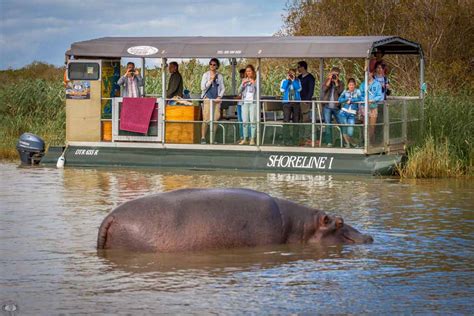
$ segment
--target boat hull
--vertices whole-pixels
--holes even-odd
[[[70,145],[66,147],[51,147],[40,163],[44,165],[55,165],[61,153],[65,150],[65,167],[94,167],[101,166],[168,168],[174,168],[200,170],[218,170],[222,169],[269,172],[314,173],[343,173],[381,175],[392,175],[397,164],[401,163],[403,156],[398,154],[390,155],[367,155],[354,151],[350,153],[302,151],[296,147],[294,151],[290,150],[249,147],[244,149],[241,145],[238,150],[230,146],[189,146],[185,148],[177,148],[161,146],[153,147],[142,147],[138,145],[126,147],[94,145]]]

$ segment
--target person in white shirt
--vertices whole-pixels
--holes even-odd
[[[242,110],[243,134],[243,138],[239,144],[243,145],[247,144],[254,145],[256,144],[255,140],[256,132],[257,113],[256,94],[257,90],[256,85],[256,74],[254,66],[248,64],[245,69],[245,77],[242,82],[239,88],[239,93],[242,97]],[[248,127],[250,121],[251,131],[250,140],[249,142]]]
[[[220,61],[216,58],[212,58],[209,63],[210,70],[203,74],[201,82],[201,87],[202,93],[201,97],[204,99],[202,111],[203,115],[203,123],[201,129],[201,144],[206,144],[206,136],[208,125],[210,118],[211,100],[213,100],[213,113],[214,111],[213,120],[217,122],[220,118],[220,108],[221,100],[224,94],[225,90],[223,76],[217,71],[220,65]],[[214,131],[214,137],[215,135],[215,130]]]

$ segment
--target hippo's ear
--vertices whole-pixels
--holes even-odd
[[[319,215],[319,225],[320,227],[324,227],[328,225],[329,224],[331,220],[329,216],[327,214],[323,213]]]

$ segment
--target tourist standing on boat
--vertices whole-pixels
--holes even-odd
[[[245,78],[243,79],[238,91],[241,95],[242,101],[241,112],[242,110],[243,134],[243,139],[239,143],[239,145],[244,145],[246,144],[255,145],[256,128],[257,116],[256,93],[257,92],[256,85],[256,75],[255,68],[251,65],[247,65],[245,69]],[[250,121],[251,129],[250,142],[248,141],[249,137],[248,132],[248,127]]]
[[[203,115],[203,121],[201,131],[201,144],[206,144],[206,136],[207,130],[211,115],[211,100],[213,100],[213,113],[214,111],[213,120],[217,122],[220,118],[220,108],[221,100],[225,92],[223,76],[217,71],[220,65],[220,61],[216,58],[212,58],[209,63],[210,70],[203,74],[201,82],[202,98],[204,99],[202,111]],[[216,129],[214,129],[214,137]]]
[[[122,97],[131,97],[136,98],[142,96],[140,88],[144,85],[143,79],[140,74],[138,70],[135,68],[135,64],[132,62],[128,62],[125,74],[117,82],[117,84],[122,87]]]
[[[170,74],[171,74],[169,80],[166,95],[167,93],[166,99],[170,99],[176,96],[179,97],[183,97],[183,80],[181,75],[179,72],[179,68],[178,63],[173,61],[169,65],[168,69]]]
[[[300,73],[298,77],[301,83],[302,89],[300,93],[301,99],[303,101],[309,101],[307,102],[301,102],[301,108],[300,123],[311,123],[311,117],[310,115],[311,111],[311,101],[313,97],[315,85],[315,78],[312,74],[307,71],[308,67],[307,63],[304,61],[300,61],[297,65],[298,72]],[[300,128],[300,145],[311,145],[311,127],[306,125]]]
[[[379,82],[382,88],[382,92],[383,94],[384,100],[386,100],[388,95],[390,95],[390,87],[388,78],[385,73],[386,64],[380,62],[376,64],[375,71],[375,75],[374,79]]]
[[[344,83],[339,79],[340,69],[337,67],[332,67],[332,68],[322,86],[322,90],[321,101],[331,101],[328,103],[323,104],[323,115],[325,124],[331,124],[333,116],[338,124],[339,122],[338,114],[339,110],[338,104],[337,102],[340,96],[344,89]],[[325,131],[323,143],[327,144],[328,147],[332,147],[332,126],[326,126]]]
[[[358,109],[358,105],[359,104],[355,103],[363,100],[361,91],[358,89],[356,89],[356,82],[354,78],[349,78],[347,85],[347,90],[344,91],[339,98],[338,101],[341,105],[341,109],[338,115],[340,124],[346,124],[355,125],[356,117]],[[343,126],[341,127],[346,149],[347,148],[354,147],[358,146],[354,142],[352,138],[354,130],[354,126]]]
[[[369,135],[369,140],[371,144],[375,144],[375,125],[377,121],[378,113],[378,102],[382,102],[384,97],[382,91],[382,87],[378,81],[374,80],[374,73],[369,72],[368,79],[368,99],[369,107],[368,111],[369,123],[368,131]],[[365,100],[365,87],[367,83],[364,81],[359,88],[362,94],[363,100]],[[364,105],[359,107],[360,114],[365,115]]]
[[[291,121],[294,123],[299,123],[301,110],[299,102],[293,102],[301,100],[300,92],[302,88],[300,80],[296,76],[296,69],[289,69],[286,79],[282,80],[280,86],[280,90],[283,94],[282,98],[283,104],[283,112],[284,116],[283,120],[286,124]],[[293,132],[291,136],[290,130],[290,126],[284,125],[283,129],[284,145],[297,145],[299,138],[299,130],[297,125],[292,126]]]
[[[238,142],[240,143],[243,140],[244,136],[243,132],[242,113],[242,108],[243,100],[242,102],[242,98],[241,94],[239,99],[240,99],[237,104],[237,117],[239,125],[239,134],[240,138]],[[245,74],[246,70],[247,69],[243,68],[239,70],[239,75],[241,80],[243,80],[245,78]],[[250,126],[248,126],[248,133],[251,133],[250,128]]]
[[[383,61],[384,52],[380,50],[379,50],[375,52],[375,56],[369,60],[369,72],[375,72],[377,64],[381,64],[380,63],[384,65],[384,74],[386,77],[389,73],[389,69],[386,64],[384,60]]]

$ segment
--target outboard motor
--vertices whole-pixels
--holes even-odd
[[[23,133],[20,137],[17,143],[16,148],[20,156],[22,164],[27,164],[29,165],[38,164],[44,155],[45,151],[45,144],[43,140],[39,136],[29,133]]]

